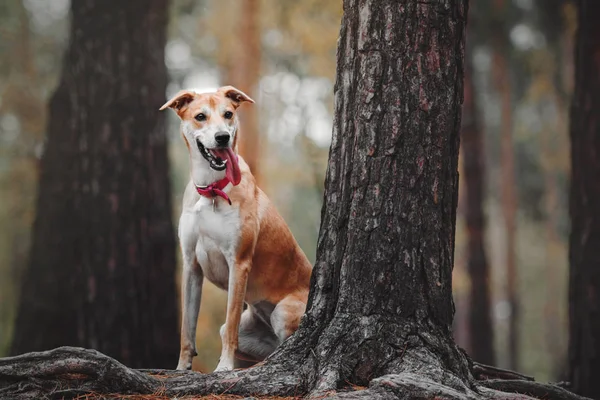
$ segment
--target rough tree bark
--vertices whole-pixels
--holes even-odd
[[[168,367],[172,365],[177,356],[177,316],[175,274],[175,244],[172,225],[164,117],[155,110],[164,98],[167,77],[164,61],[168,0],[137,0],[124,2],[117,0],[80,0],[72,2],[71,42],[65,58],[60,82],[51,100],[47,142],[42,161],[37,209],[29,267],[24,276],[12,349],[12,354],[49,349],[66,344],[95,348],[132,366]]]
[[[451,328],[453,314],[451,279],[458,177],[457,173],[466,1],[443,1],[432,3],[381,1],[346,1],[339,43],[335,96],[335,115],[316,265],[313,274],[313,287],[302,328],[283,349],[294,349],[298,361],[308,360],[306,372],[318,392],[335,389],[348,382],[364,386],[374,377],[390,374],[414,374],[445,382],[458,390],[469,390],[463,385],[469,375],[466,359],[452,341]]]
[[[572,171],[570,199],[570,213],[572,223],[570,241],[570,340],[569,349],[570,379],[576,392],[594,398],[600,398],[600,251],[600,148],[600,44],[600,2],[593,0],[580,0],[578,12],[579,25],[576,36],[575,61],[575,86],[571,111],[571,123],[570,127]]]
[[[461,135],[461,151],[463,156],[465,192],[464,205],[468,242],[468,257],[467,266],[470,279],[469,308],[469,332],[470,354],[474,360],[491,365],[495,363],[494,346],[494,334],[491,313],[490,275],[485,250],[485,230],[486,220],[483,207],[485,188],[485,171],[483,133],[479,120],[476,99],[476,93],[473,80],[472,57],[469,51],[473,47],[467,46],[467,55],[465,65],[463,119]],[[473,32],[472,26],[473,22],[470,18],[468,32]]]
[[[95,351],[67,348],[0,360],[0,395],[19,393],[31,397],[55,390],[59,381],[62,396],[93,391],[105,393],[159,393],[166,396],[219,394],[300,396],[310,394],[323,398],[404,399],[412,398],[475,399],[530,399],[525,393],[543,393],[544,398],[577,399],[566,390],[553,386],[536,384],[525,377],[505,371],[473,365],[452,340],[451,325],[453,314],[451,279],[458,176],[457,171],[466,12],[467,0],[442,0],[435,2],[398,2],[394,0],[345,0],[338,56],[334,127],[317,255],[307,310],[298,331],[264,362],[248,369],[206,375],[190,372],[132,370]]]

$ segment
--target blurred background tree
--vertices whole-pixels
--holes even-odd
[[[43,149],[47,111],[46,104],[57,81],[62,59],[62,53],[66,46],[68,28],[66,16],[69,2],[54,2],[40,14],[29,8],[30,4],[21,0],[7,0],[0,3],[0,17],[2,33],[0,37],[0,122],[0,321],[0,353],[7,355],[12,338],[20,278],[26,266],[30,244],[30,230],[33,223],[39,161]]]
[[[473,67],[472,80],[483,135],[484,213],[487,223],[484,231],[487,260],[490,268],[491,312],[496,363],[505,367],[516,366],[543,379],[560,379],[565,370],[567,335],[567,256],[568,220],[566,191],[569,172],[568,155],[567,107],[571,90],[569,81],[572,59],[570,48],[575,27],[574,4],[569,1],[515,0],[470,2],[469,53]],[[466,243],[471,234],[464,220],[459,220],[456,247],[454,288],[457,305],[455,328],[457,340],[472,352],[486,329],[468,329],[467,317],[471,310],[483,307],[477,299],[469,297],[479,289],[469,287],[481,281],[479,276],[469,276],[465,266],[469,259]],[[468,218],[464,194],[468,192],[467,154],[463,153],[463,178],[467,179],[461,187],[461,216]],[[510,236],[514,241],[514,268],[508,269],[511,251]],[[507,150],[513,150],[514,174],[506,162],[511,156]],[[470,121],[466,102],[462,117]],[[503,161],[509,172],[503,175]],[[508,180],[512,175],[515,180],[511,185]],[[512,285],[506,287],[511,275]]]
[[[493,32],[491,36],[492,52],[492,64],[491,75],[500,104],[500,182],[498,187],[501,194],[501,206],[505,233],[504,237],[505,243],[504,250],[506,278],[506,296],[509,313],[508,322],[508,367],[514,370],[519,370],[519,340],[518,336],[520,297],[518,293],[516,247],[516,213],[518,208],[515,180],[515,155],[513,139],[513,97],[510,56],[510,41],[508,28],[513,10],[506,0],[494,0],[491,10],[492,14],[489,22]]]
[[[68,345],[95,348],[131,366],[169,367],[177,354],[177,316],[175,274],[175,240],[171,217],[171,200],[164,117],[153,111],[154,104],[161,102],[166,89],[167,73],[164,63],[168,5],[167,0],[138,0],[119,5],[113,1],[83,0],[71,3],[70,41],[62,66],[60,81],[48,104],[47,135],[41,159],[36,210],[28,268],[23,272],[11,353],[16,354]]]
[[[569,296],[570,304],[569,379],[578,393],[594,399],[600,398],[600,277],[600,125],[598,118],[600,111],[600,26],[598,22],[600,15],[600,3],[596,1],[580,0],[578,12],[579,27],[577,31],[575,46],[575,82],[570,129],[572,147],[571,152],[572,178],[570,196],[570,213],[572,224],[572,230],[570,238],[570,275]]]
[[[485,163],[481,178],[482,208],[486,222],[483,241],[489,267],[490,319],[497,365],[509,367],[509,322],[514,314],[513,297],[519,299],[519,316],[513,342],[518,343],[519,369],[542,380],[558,379],[566,367],[567,335],[568,229],[567,182],[570,171],[569,161],[568,110],[572,88],[575,5],[567,0],[505,0],[500,15],[495,0],[472,0],[470,13],[474,23],[469,29],[470,78],[482,137],[481,161]],[[255,157],[263,188],[279,208],[307,255],[314,260],[321,208],[323,181],[331,132],[333,84],[336,44],[340,25],[341,1],[293,0],[172,0],[165,60],[170,77],[164,98],[184,87],[210,89],[225,83],[247,88],[255,101],[258,150],[248,156]],[[46,104],[56,85],[68,36],[69,0],[8,0],[1,2],[0,69],[0,191],[0,342],[5,355],[12,336],[18,283],[27,263],[39,162],[46,123]],[[468,274],[466,211],[462,205],[457,226],[454,283],[456,304],[456,335],[461,345],[473,350],[472,339],[481,333],[466,323],[473,300],[469,295],[482,280]],[[218,329],[225,316],[225,294],[206,283],[198,333],[199,352],[194,369],[210,370],[215,367],[220,348]],[[512,298],[507,292],[507,233],[503,217],[501,138],[510,134],[510,147],[514,152],[514,260],[517,267]],[[168,134],[174,216],[178,216],[183,187],[188,178],[187,151],[179,136],[177,118],[169,116]],[[239,33],[252,22],[243,20],[243,11],[251,3],[260,10],[254,24],[260,52],[251,52],[254,78],[234,78],[234,65],[245,71],[238,48],[252,36]],[[497,41],[502,41],[506,84],[500,85],[493,73],[498,55]],[[29,41],[31,70],[23,67],[24,40]],[[464,201],[466,186],[461,186],[460,200]],[[10,89],[19,83],[28,89]],[[43,323],[29,328],[43,330]]]
[[[468,325],[463,330],[468,336],[460,337],[461,331],[457,332],[457,339],[467,347],[470,355],[475,361],[490,365],[495,365],[494,342],[494,330],[492,325],[490,271],[485,248],[486,217],[484,211],[484,191],[486,164],[483,132],[479,115],[480,109],[477,101],[474,83],[473,58],[472,53],[477,21],[474,17],[470,16],[467,30],[464,75],[464,96],[462,113],[461,150],[462,169],[459,190],[461,194],[458,210],[458,214],[464,217],[466,232],[466,263],[470,280],[469,303],[458,301],[459,308],[468,308]]]

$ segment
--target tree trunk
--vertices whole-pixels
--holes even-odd
[[[517,210],[514,150],[512,138],[512,107],[510,97],[511,93],[507,66],[505,60],[498,66],[501,76],[499,84],[503,85],[501,90],[502,114],[501,155],[502,205],[506,236],[506,255],[507,294],[510,312],[509,321],[509,368],[518,370],[519,360],[519,319],[520,310],[517,285],[518,279],[516,260],[516,214]]]
[[[474,360],[487,364],[495,364],[494,347],[494,334],[490,306],[491,299],[490,288],[490,275],[485,250],[485,228],[486,220],[483,207],[485,187],[485,171],[483,134],[478,118],[471,60],[470,56],[466,59],[465,68],[463,118],[461,137],[462,154],[464,162],[464,178],[466,193],[464,206],[468,243],[468,259],[467,263],[470,280],[469,309],[469,331],[470,355]]]
[[[236,39],[237,45],[233,53],[233,59],[230,63],[230,81],[225,84],[232,84],[252,97],[258,95],[261,62],[260,19],[260,0],[244,0],[240,2],[241,10],[238,16],[239,22],[237,26]],[[257,107],[247,107],[238,111],[243,128],[240,133],[239,144],[239,151],[249,166],[258,183],[260,183],[260,169],[259,165],[260,155],[260,138]]]
[[[177,358],[177,317],[175,277],[175,245],[172,224],[164,116],[156,111],[164,98],[167,77],[164,62],[164,52],[168,7],[167,0],[136,0],[125,2],[114,0],[80,0],[72,2],[71,42],[64,61],[61,81],[51,100],[47,143],[41,164],[41,175],[29,268],[24,277],[12,349],[13,354],[52,348],[63,345],[74,345],[95,348],[132,366],[170,367]]]
[[[565,149],[569,148],[568,105],[571,99],[573,74],[572,70],[574,33],[572,27],[574,18],[567,18],[574,6],[569,0],[548,0],[538,6],[540,11],[540,26],[547,42],[547,50],[541,53],[551,62],[546,62],[540,72],[545,82],[552,83],[543,94],[556,107],[555,120],[547,120],[539,135],[540,143],[540,164],[544,174],[545,238],[546,266],[545,271],[546,291],[544,309],[546,349],[552,366],[551,375],[559,380],[567,380],[567,357],[563,353],[561,345],[563,341],[561,314],[563,301],[561,290],[566,283],[562,277],[563,272],[562,267],[564,255],[561,231],[561,222],[564,211],[560,205],[563,190],[561,186],[562,177],[568,174],[570,155]]]
[[[318,392],[335,389],[347,382],[365,386],[372,378],[386,374],[413,373],[426,375],[433,380],[451,376],[458,388],[469,376],[466,361],[452,340],[451,329],[453,310],[451,283],[458,184],[458,156],[464,46],[465,1],[448,1],[433,3],[410,2],[401,4],[389,1],[345,1],[339,45],[335,95],[335,117],[316,263],[313,273],[313,285],[305,317],[299,332],[289,341],[280,354],[289,353],[308,361],[306,372]],[[427,360],[431,372],[422,370],[423,360]]]
[[[550,141],[557,136],[551,128],[548,132],[542,132],[540,151],[544,159],[542,165],[544,174],[545,190],[544,202],[546,214],[545,219],[545,253],[546,269],[545,278],[547,285],[544,306],[546,348],[549,353],[553,362],[552,372],[558,372],[558,367],[564,363],[564,355],[559,351],[560,345],[559,301],[557,297],[560,287],[560,266],[559,262],[561,259],[559,229],[558,194],[557,172],[551,165],[553,150]]]
[[[493,60],[494,80],[497,89],[500,95],[501,110],[501,200],[505,229],[506,249],[505,253],[506,265],[506,293],[510,311],[509,321],[508,354],[509,369],[518,369],[519,361],[519,305],[517,284],[516,245],[516,215],[517,209],[515,163],[512,135],[512,122],[511,81],[507,59],[509,45],[506,31],[497,27],[495,37],[495,47]],[[505,6],[505,0],[495,0],[494,6],[498,13],[502,13]]]
[[[600,17],[600,2],[593,0],[580,0],[578,13],[579,23],[576,40],[575,59],[575,86],[571,114],[571,148],[572,172],[570,198],[571,231],[570,242],[570,342],[569,346],[570,378],[574,388],[578,393],[594,398],[600,398],[600,205],[600,124],[598,118],[600,114],[600,25],[597,21]]]

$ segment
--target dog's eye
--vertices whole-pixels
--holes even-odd
[[[195,117],[196,120],[201,121],[205,121],[206,119],[206,115],[202,113],[200,113],[195,116]]]
[[[227,119],[231,119],[233,117],[233,113],[230,111],[226,111],[224,114],[224,118]]]

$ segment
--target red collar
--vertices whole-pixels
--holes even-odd
[[[223,190],[231,181],[225,176],[224,178],[207,186],[201,186],[195,185],[197,192],[202,196],[209,198],[213,198],[217,196],[221,197],[227,201],[231,205],[232,203],[229,197]]]

